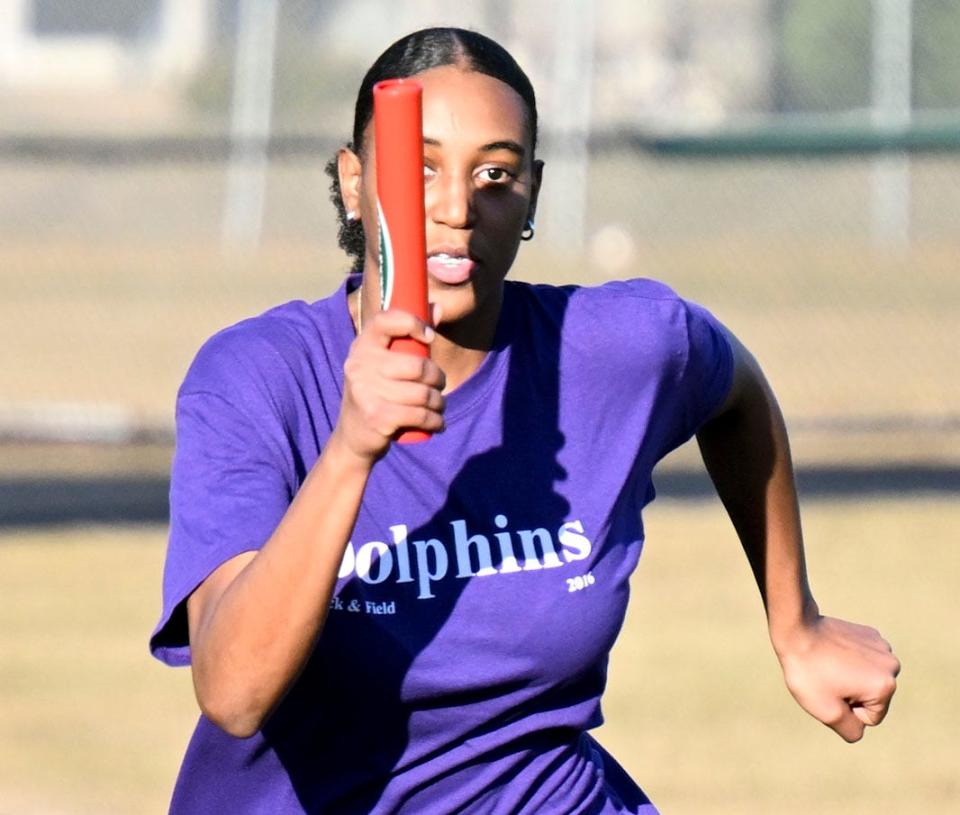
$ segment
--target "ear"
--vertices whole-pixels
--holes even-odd
[[[354,212],[359,218],[360,206],[361,173],[362,169],[360,158],[350,149],[345,147],[338,150],[338,169],[341,198],[347,213]]]
[[[533,161],[532,174],[531,195],[528,213],[529,220],[534,221],[537,204],[542,181],[544,163],[541,159]]]

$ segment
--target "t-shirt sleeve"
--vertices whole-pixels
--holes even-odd
[[[673,386],[673,399],[671,428],[665,435],[666,445],[660,453],[662,457],[691,438],[724,402],[732,386],[734,370],[734,355],[726,330],[713,314],[698,304],[681,299],[683,330],[680,334],[682,350],[676,381]]]
[[[270,414],[270,404],[248,389],[234,387],[236,396],[197,388],[207,384],[223,392],[227,374],[222,363],[214,376],[203,376],[203,369],[210,366],[210,354],[200,354],[178,395],[176,407],[176,444],[171,473],[169,539],[163,579],[163,603],[161,619],[150,639],[151,652],[168,665],[187,665],[190,661],[185,599],[221,564],[242,552],[259,550],[277,527],[292,499],[293,493],[280,456],[266,429],[277,422]]]

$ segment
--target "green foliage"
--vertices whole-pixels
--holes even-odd
[[[352,108],[353,98],[360,83],[362,72],[360,68],[344,61],[342,57],[326,52],[321,42],[302,39],[292,39],[278,56],[274,100],[276,114],[279,120],[313,121],[320,122],[327,117],[330,109],[342,107]],[[350,117],[341,117],[343,127],[349,127]]]
[[[921,0],[915,3],[914,72],[914,105],[918,108],[951,108],[960,107],[960,4],[953,0]]]
[[[274,74],[273,107],[274,122],[276,127],[317,127],[330,120],[330,111],[349,111],[356,88],[351,83],[358,87],[362,73],[360,69],[345,63],[343,58],[326,53],[319,42],[302,38],[282,39],[278,48]],[[186,99],[201,114],[214,117],[226,116],[230,108],[233,89],[234,53],[233,48],[223,48],[212,55],[186,88]],[[350,116],[337,115],[337,119],[347,128]]]
[[[869,107],[872,64],[872,0],[796,0],[783,3],[782,51],[784,86],[781,90],[785,109],[803,111],[838,111]],[[914,105],[918,108],[951,108],[960,105],[960,4],[953,0],[915,0],[913,27],[914,66]]]
[[[870,85],[870,0],[848,0],[844,3],[833,0],[797,0],[786,4],[783,29],[784,99],[786,109],[806,111],[840,111],[869,105]]]
[[[231,51],[219,50],[212,54],[205,63],[192,77],[185,89],[185,97],[189,104],[199,113],[210,115],[224,115],[229,109],[232,90],[233,60]]]

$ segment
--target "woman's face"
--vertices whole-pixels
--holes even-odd
[[[423,88],[423,115],[426,234],[429,300],[442,306],[442,323],[477,322],[489,329],[499,314],[503,281],[515,257],[524,225],[534,215],[542,165],[533,161],[526,103],[510,86],[487,75],[445,65],[416,75]],[[362,164],[349,153],[341,155],[341,185],[347,210],[358,210],[366,233],[365,281],[377,278],[378,256],[375,153],[372,122],[366,130]]]

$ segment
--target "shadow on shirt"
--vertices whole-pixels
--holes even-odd
[[[449,782],[457,797],[473,794],[454,779],[458,770],[470,767],[451,756],[450,749],[473,737],[481,737],[525,713],[506,700],[530,686],[531,678],[515,671],[512,686],[481,675],[476,649],[458,662],[456,633],[443,630],[463,595],[477,579],[516,595],[517,585],[506,576],[457,578],[453,547],[448,545],[450,560],[447,576],[429,585],[434,598],[406,603],[402,615],[354,614],[345,626],[333,611],[314,655],[284,701],[263,729],[263,736],[288,773],[302,806],[309,812],[362,813],[406,804],[423,812],[423,800],[436,802]],[[570,505],[555,486],[567,476],[557,459],[565,441],[558,428],[560,337],[569,292],[554,289],[548,307],[526,290],[515,290],[512,315],[506,312],[512,296],[505,297],[503,318],[513,324],[498,330],[495,351],[509,351],[501,444],[471,457],[450,480],[443,508],[426,523],[408,532],[408,541],[445,537],[450,542],[450,518],[466,519],[470,534],[481,531],[489,538],[493,569],[503,568],[503,554],[491,537],[492,507],[509,507],[511,529],[540,527],[556,531],[569,519]],[[589,687],[567,684],[531,692],[528,698],[537,705],[565,704],[564,695],[598,695],[604,682],[604,662],[593,675],[577,678]],[[489,753],[475,756],[481,766],[517,750],[533,750],[576,738],[579,732],[568,728],[565,733],[531,732]],[[434,670],[442,697],[433,699],[422,686],[425,668],[418,663],[419,687],[409,687],[410,668],[433,643],[437,651],[425,658]],[[500,638],[489,643],[490,676],[498,677],[496,661],[518,658],[511,650],[511,630],[499,630]],[[378,595],[355,576],[339,593],[341,601]],[[405,776],[403,791],[386,786],[395,772]],[[462,607],[455,625],[464,624]],[[488,608],[493,618],[503,609]],[[403,587],[416,592],[416,582]],[[444,645],[435,643],[442,631]],[[491,409],[480,403],[476,411]]]

